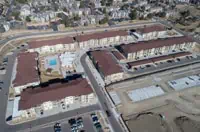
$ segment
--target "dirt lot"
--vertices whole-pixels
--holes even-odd
[[[165,121],[157,114],[142,114],[140,115],[139,115],[133,119],[128,120],[126,123],[128,126],[131,132],[135,132],[136,129],[137,131],[138,132],[171,132],[170,129]]]
[[[190,118],[183,116],[182,117],[178,117],[174,120],[176,124],[179,128],[181,132],[200,132],[200,122],[195,121],[190,119]]]
[[[149,110],[143,113],[154,113],[152,114],[136,114],[129,117],[129,119],[127,119],[126,123],[128,127],[131,131],[132,132],[135,130],[137,130],[137,132],[180,132],[200,132],[200,116],[191,114],[188,114],[181,111],[171,102],[168,103],[170,104],[153,109]]]

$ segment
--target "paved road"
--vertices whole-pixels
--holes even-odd
[[[108,118],[109,121],[114,131],[115,132],[123,132],[123,131],[119,123],[111,112],[112,111],[109,105],[108,104],[104,94],[102,90],[101,91],[102,87],[99,86],[98,83],[90,70],[87,64],[85,63],[87,63],[86,60],[87,55],[85,53],[81,58],[81,60],[80,60],[84,68],[85,72],[90,80],[91,83],[93,87],[94,88],[99,100],[100,104],[101,107],[104,112],[106,112],[106,110],[110,111],[111,115]]]

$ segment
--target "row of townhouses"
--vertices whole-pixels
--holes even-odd
[[[137,37],[139,40],[148,41],[146,40],[156,39],[160,37],[168,37],[170,36],[166,34],[169,32],[175,32],[174,30],[170,31],[162,25],[151,25],[149,26],[145,26],[141,28],[135,29],[137,30],[133,33],[124,30],[114,31],[107,31],[96,33],[88,34],[84,34],[78,35],[74,37],[67,37],[50,40],[34,41],[29,42],[29,51],[32,52],[37,52],[41,54],[52,53],[58,52],[61,51],[74,51],[78,49],[85,49],[97,47],[113,45],[118,45],[124,43],[128,43],[135,42]]]
[[[61,51],[74,51],[78,49],[86,49],[96,47],[113,45],[120,44],[126,42],[133,41],[133,37],[130,36],[127,31],[124,31],[120,30],[122,31],[109,31],[98,33],[88,34],[80,35],[73,37],[66,37],[57,39],[49,40],[37,41],[33,41],[29,42],[29,51],[32,52],[37,52],[41,54],[52,53],[58,52]]]
[[[137,43],[133,43],[126,45],[121,45],[119,48],[120,52],[125,56],[128,61],[133,61],[137,60],[151,57],[155,56],[159,56],[168,54],[173,53],[185,51],[191,51],[193,48],[197,43],[198,42],[193,41],[190,37],[184,36],[180,37],[168,38],[154,40],[146,41],[142,41]]]

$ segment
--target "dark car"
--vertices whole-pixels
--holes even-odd
[[[71,126],[75,124],[76,124],[76,120],[73,118],[68,121],[68,122]]]
[[[107,110],[106,109],[106,113],[108,117],[111,115],[109,111]]]
[[[61,132],[61,124],[60,123],[56,123],[54,126],[54,132]]]

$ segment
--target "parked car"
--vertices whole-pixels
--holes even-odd
[[[40,114],[43,115],[43,110],[42,111],[41,109]]]
[[[76,124],[76,120],[73,118],[72,118],[68,120],[68,123],[72,126],[74,124]]]
[[[92,120],[94,124],[98,122],[99,121],[97,116],[93,117],[92,116]]]
[[[91,116],[92,118],[98,116],[94,113],[92,113]]]
[[[98,132],[103,132],[102,129],[102,127],[100,123],[99,122],[94,124],[97,131]]]
[[[109,111],[107,110],[106,109],[106,113],[108,117],[111,115]]]
[[[61,132],[61,124],[60,123],[56,123],[54,126],[54,132]]]
[[[82,117],[78,117],[77,120],[77,127],[79,128],[83,128],[83,121]]]

